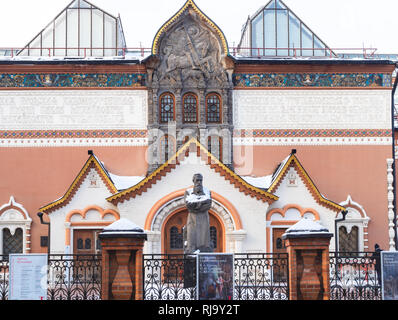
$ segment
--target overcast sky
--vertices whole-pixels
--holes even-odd
[[[356,48],[368,47],[378,48],[377,53],[398,53],[398,0],[282,0],[302,20],[331,48]],[[128,47],[138,47],[141,42],[143,47],[151,47],[153,38],[162,24],[181,8],[186,0],[147,0],[143,1],[131,0],[88,0],[93,4],[115,16],[120,14]],[[23,47],[67,6],[72,0],[0,0],[0,47]],[[269,0],[194,0],[198,7],[210,17],[223,31],[230,46],[237,45],[240,39],[241,29],[248,16],[253,14],[262,6],[266,5]]]

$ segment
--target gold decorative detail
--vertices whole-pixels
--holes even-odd
[[[282,169],[269,188],[268,187],[268,192],[275,192],[288,169],[289,169],[291,165],[296,166],[299,172],[299,175],[304,179],[306,184],[310,191],[314,196],[319,203],[335,210],[341,211],[346,210],[345,207],[339,205],[323,197],[323,195],[319,192],[317,188],[297,158],[293,153],[289,158],[284,165]]]
[[[227,167],[214,156],[195,138],[192,138],[182,146],[177,153],[161,166],[150,175],[143,180],[138,184],[132,187],[114,195],[107,198],[107,200],[111,202],[120,198],[139,189],[143,186],[149,181],[154,178],[161,172],[170,164],[176,164],[178,159],[181,154],[185,153],[192,143],[208,156],[210,159],[209,163],[213,163],[219,166],[236,180],[238,181],[248,189],[256,193],[266,197],[273,201],[280,199],[273,194],[253,186],[249,184],[239,176]]]
[[[223,33],[218,26],[207,17],[196,5],[193,0],[188,0],[181,9],[162,26],[157,33],[154,39],[152,47],[152,54],[155,55],[158,53],[159,45],[159,41],[162,34],[167,31],[168,28],[190,7],[203,19],[213,28],[221,39],[225,55],[228,55],[228,47],[227,42]]]
[[[74,190],[80,185],[82,181],[82,177],[86,174],[91,165],[94,164],[97,170],[101,175],[104,180],[105,178],[106,185],[109,186],[112,193],[116,193],[118,191],[102,167],[98,162],[94,155],[91,155],[82,169],[78,175],[74,180],[72,184],[68,189],[64,196],[61,198],[39,209],[40,211],[45,213],[55,207],[65,202],[71,195]]]

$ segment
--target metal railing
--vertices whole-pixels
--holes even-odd
[[[253,253],[248,254],[234,254],[234,289],[233,300],[289,300],[288,269],[288,254]],[[143,295],[145,300],[195,300],[197,296],[195,262],[195,260],[186,255],[149,254],[143,256]]]
[[[66,57],[73,58],[87,58],[106,57],[110,58],[114,57],[123,59],[130,56],[141,57],[149,56],[152,52],[152,48],[142,47],[62,47],[40,47],[34,48],[0,47],[0,56],[11,58],[20,57],[28,59],[37,57],[60,58]],[[372,59],[383,58],[384,55],[377,54],[377,49],[373,48],[285,48],[263,47],[229,47],[229,52],[232,56],[263,58],[295,58],[299,57],[312,58],[342,58],[357,58]],[[397,58],[397,54],[392,55]]]
[[[381,294],[380,261],[380,256],[372,252],[352,252],[348,253],[340,252],[330,252],[330,300],[381,300],[382,296]]]
[[[101,278],[102,270],[101,255],[50,255],[48,261],[47,300],[101,300]],[[8,300],[9,278],[9,270],[8,255],[0,255],[0,300]]]

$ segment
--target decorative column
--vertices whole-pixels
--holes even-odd
[[[393,181],[394,183],[393,168],[392,168],[394,161],[394,159],[387,159],[387,181],[388,187],[387,185],[388,193],[387,197],[388,199],[388,210],[389,232],[389,251],[396,251],[395,246],[395,240],[394,219],[394,203],[393,205],[394,198],[394,194]]]
[[[318,222],[308,218],[304,218],[290,228],[289,228],[283,236],[285,241],[289,258],[289,280],[290,300],[329,300],[330,296],[329,269],[329,244],[333,234]]]
[[[144,243],[147,237],[143,230],[132,222],[126,219],[121,219],[104,228],[105,229],[99,235],[99,239],[101,240],[102,252],[102,300],[143,300],[142,283],[142,259]]]

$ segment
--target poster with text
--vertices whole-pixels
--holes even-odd
[[[48,258],[47,254],[9,254],[9,300],[47,300],[47,270]]]
[[[233,254],[212,253],[212,254],[203,253],[198,255],[197,264],[198,264],[197,271],[197,288],[198,300],[233,300],[234,280],[234,266],[233,268],[234,259]]]
[[[382,282],[382,300],[398,300],[398,252],[389,252],[381,251],[381,260]]]

